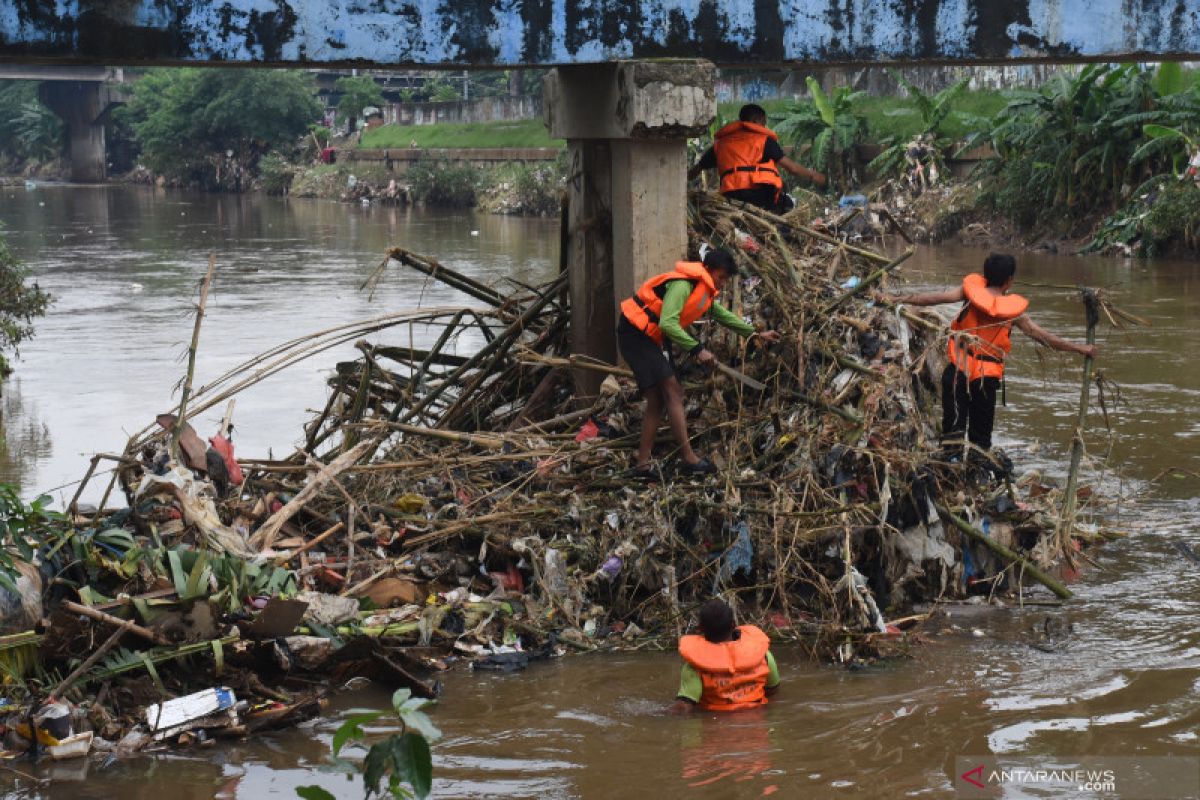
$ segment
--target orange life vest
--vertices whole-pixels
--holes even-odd
[[[622,314],[637,328],[661,346],[663,342],[663,334],[658,325],[662,309],[663,301],[658,289],[671,280],[687,280],[693,283],[693,288],[680,313],[680,325],[685,328],[699,319],[709,310],[718,291],[709,272],[702,263],[681,261],[676,263],[673,271],[658,275],[645,282],[632,296],[621,303]]]
[[[721,180],[720,189],[722,193],[752,188],[757,185],[768,185],[776,188],[777,192],[783,189],[783,182],[774,160],[763,161],[765,143],[769,139],[777,140],[777,135],[768,128],[751,122],[737,121],[723,126],[715,135],[713,147]]]
[[[952,323],[948,349],[949,360],[972,381],[986,377],[1003,378],[1005,357],[1012,351],[1010,333],[1013,321],[1027,310],[1028,300],[1017,294],[997,295],[988,290],[984,276],[976,273],[965,276],[962,285],[966,301],[962,310]]]
[[[714,643],[699,635],[682,636],[678,645],[681,657],[696,670],[701,679],[703,688],[699,706],[705,710],[720,711],[732,711],[755,707],[767,703],[765,688],[770,671],[766,659],[770,644],[767,635],[755,626],[746,625],[738,627],[739,637],[730,641]]]

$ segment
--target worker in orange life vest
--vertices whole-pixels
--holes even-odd
[[[702,366],[713,366],[716,357],[684,330],[708,313],[719,324],[745,338],[756,335],[769,342],[779,341],[779,333],[772,331],[756,332],[756,328],[716,302],[715,298],[728,279],[738,274],[737,262],[728,251],[713,248],[704,255],[703,262],[677,262],[673,270],[650,278],[629,298],[622,302],[620,319],[616,331],[618,349],[631,370],[647,402],[633,477],[648,479],[654,475],[651,463],[652,447],[664,409],[680,450],[683,474],[702,475],[715,472],[716,468],[708,459],[698,456],[690,446],[682,388],[664,348],[673,345],[692,355]]]
[[[942,375],[943,444],[950,447],[960,444],[964,433],[971,444],[985,451],[991,448],[996,396],[1004,375],[1005,360],[1011,350],[1010,330],[1015,327],[1039,343],[1056,350],[1094,357],[1096,346],[1069,342],[1043,329],[1024,315],[1029,303],[1023,296],[1009,293],[1016,272],[1016,261],[1012,255],[992,253],[985,259],[982,275],[977,273],[965,276],[959,288],[939,293],[900,295],[888,299],[922,307],[962,301],[962,309],[952,323],[947,353],[949,362]]]
[[[725,197],[743,201],[780,214],[790,211],[795,204],[784,191],[780,168],[822,187],[826,186],[826,177],[819,172],[806,168],[785,156],[775,133],[766,127],[767,117],[765,110],[755,103],[741,107],[738,121],[725,125],[714,135],[714,143],[688,172],[688,180],[694,180],[704,169],[717,169],[721,181],[720,190]]]
[[[679,651],[684,663],[681,669],[681,679],[676,701],[670,708],[671,713],[688,713],[698,706],[701,710],[728,712],[758,707],[767,704],[768,695],[773,694],[781,681],[767,635],[753,624],[735,627],[732,609],[721,599],[713,599],[702,605],[699,615],[700,635],[686,635],[680,638]]]

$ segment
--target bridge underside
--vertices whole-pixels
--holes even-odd
[[[977,63],[1026,59],[1070,60],[1187,57],[1200,50],[1200,0],[828,0],[518,0],[332,0],[325,2],[293,0],[0,0],[0,61],[112,64],[210,62],[327,65],[441,66],[558,65],[665,57],[704,58],[723,66],[813,63],[831,64],[916,61]]]

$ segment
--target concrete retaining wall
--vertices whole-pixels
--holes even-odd
[[[540,118],[542,114],[542,97],[538,95],[515,97],[507,96],[445,102],[394,103],[385,110],[386,122],[402,125],[422,125],[444,123],[474,123],[523,120]]]
[[[547,162],[555,160],[563,150],[556,148],[506,148],[484,149],[449,148],[440,149],[420,148],[391,148],[387,149],[362,149],[338,151],[338,160],[344,163],[379,164],[399,175],[404,175],[413,164],[420,161],[443,160],[470,163],[477,166],[490,167],[505,163]]]

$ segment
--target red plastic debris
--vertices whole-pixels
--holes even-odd
[[[218,434],[209,440],[212,447],[223,459],[232,485],[241,485],[244,480],[244,475],[235,457],[233,444],[224,436]]]
[[[581,428],[575,438],[575,443],[581,443],[595,438],[599,436],[599,428],[593,419],[589,418]]]
[[[515,565],[511,565],[506,572],[500,573],[502,586],[507,591],[514,591],[518,593],[524,593],[525,589],[525,583],[522,575]]]

